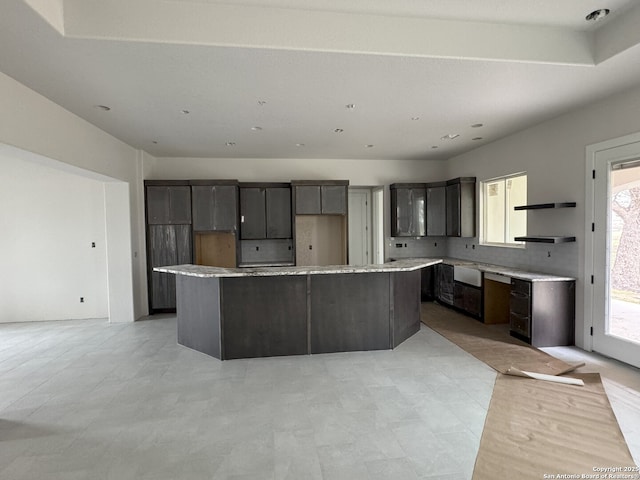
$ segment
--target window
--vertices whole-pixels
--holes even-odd
[[[524,242],[516,242],[513,237],[526,236],[527,230],[527,218],[525,210],[515,211],[514,206],[527,204],[527,177],[525,173],[520,173],[481,182],[482,200],[482,232],[481,243],[487,245],[502,245],[521,246]]]

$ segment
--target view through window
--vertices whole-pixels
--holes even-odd
[[[513,207],[527,204],[527,175],[524,173],[514,174],[481,182],[481,189],[483,197],[482,207],[483,230],[481,243],[488,245],[503,245],[522,246],[523,242],[515,242],[514,237],[526,236],[527,230],[527,218],[525,210],[516,211]]]

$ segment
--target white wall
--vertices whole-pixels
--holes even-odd
[[[585,224],[592,219],[585,219],[585,187],[587,180],[585,165],[585,146],[640,131],[640,86],[597,102],[592,105],[548,121],[454,158],[448,162],[448,177],[475,176],[481,180],[526,170],[528,177],[528,204],[576,200],[577,208],[569,209],[530,211],[528,215],[528,235],[569,235],[578,237],[576,243],[554,245],[538,244],[527,244],[526,251],[493,247],[472,247],[478,239],[450,239],[448,243],[448,255],[506,265],[519,266],[537,271],[569,275],[577,278],[576,305],[576,343],[582,347],[584,326],[583,303],[586,279],[594,272],[584,272]]]
[[[126,183],[129,197],[128,210],[125,215],[130,223],[131,237],[117,242],[120,248],[112,250],[107,260],[108,271],[115,275],[122,270],[122,263],[126,262],[128,271],[134,272],[112,283],[114,288],[109,292],[114,301],[118,298],[132,297],[137,300],[125,310],[118,308],[119,316],[111,321],[130,321],[146,314],[146,277],[139,274],[145,270],[144,255],[144,229],[138,227],[143,220],[142,197],[142,159],[145,155],[80,118],[0,72],[0,143],[7,145],[57,161],[75,171],[82,170],[88,177],[100,175],[109,181],[118,181]],[[122,216],[122,201],[106,202],[105,209],[115,215]]]
[[[103,183],[18,158],[4,149],[0,154],[0,230],[0,260],[3,270],[0,280],[0,322],[96,318],[104,318],[108,316],[105,216],[105,203]],[[84,303],[80,303],[80,297],[84,297]]]

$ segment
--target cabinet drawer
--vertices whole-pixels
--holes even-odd
[[[530,339],[530,324],[531,324],[529,316],[525,316],[512,312],[510,314],[510,330],[526,337]]]

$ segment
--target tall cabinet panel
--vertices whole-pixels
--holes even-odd
[[[446,182],[440,182],[438,183],[428,183],[426,186],[426,236],[446,236]]]
[[[191,263],[191,225],[150,225],[148,230],[150,251],[149,259],[150,263],[149,267],[151,271],[150,301],[152,310],[172,309],[176,308],[175,287],[175,275],[157,272],[153,272],[153,268],[163,266],[185,264]]]
[[[176,308],[175,291],[175,276],[154,272],[153,268],[161,266],[192,263],[192,246],[191,189],[187,182],[179,181],[145,181],[146,214],[147,232],[147,256],[149,304],[150,312],[172,310]]]
[[[447,181],[446,184],[446,230],[447,236],[460,237],[474,237],[476,220],[475,215],[476,210],[475,193],[475,189],[476,177],[463,177]]]

